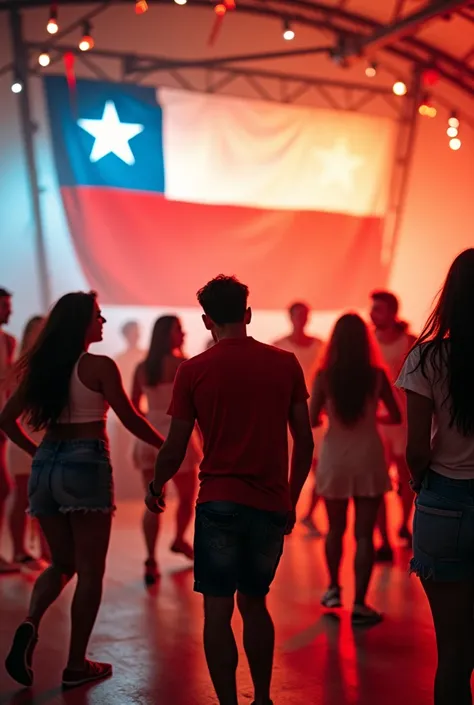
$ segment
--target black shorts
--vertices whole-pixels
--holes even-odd
[[[195,560],[194,566],[195,576],[194,590],[207,596],[222,597],[233,596],[237,590],[246,596],[263,597],[268,593],[282,554],[285,533],[288,517],[287,513],[264,511],[232,502],[216,501],[197,505],[194,546]]]

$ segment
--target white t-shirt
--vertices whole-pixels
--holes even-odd
[[[289,336],[273,342],[273,345],[278,348],[294,354],[301,366],[304,374],[306,384],[309,392],[311,391],[313,381],[324,346],[323,342],[317,338],[313,338],[310,345],[304,346],[296,345]]]
[[[431,351],[426,358],[424,368],[424,374],[419,364],[421,347],[416,347],[409,355],[396,382],[397,387],[414,392],[432,400],[434,404],[431,441],[431,459],[430,466],[435,472],[452,479],[474,479],[474,436],[466,437],[460,433],[455,425],[450,427],[451,416],[449,399],[445,402],[448,395],[447,368],[443,374],[446,364],[442,362],[441,375],[433,365]]]

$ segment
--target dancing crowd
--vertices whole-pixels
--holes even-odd
[[[187,360],[183,353],[184,334],[180,320],[171,314],[155,321],[148,352],[136,356],[137,325],[129,321],[122,330],[131,344],[124,379],[132,394],[127,395],[117,361],[89,352],[89,347],[101,340],[105,321],[95,293],[69,293],[58,300],[47,317],[36,316],[27,323],[18,355],[14,338],[4,331],[11,314],[11,293],[0,288],[0,526],[5,518],[13,542],[13,561],[0,558],[0,574],[26,569],[38,573],[27,614],[16,631],[5,665],[10,676],[25,687],[34,684],[33,657],[42,616],[74,575],[77,579],[72,605],[70,650],[61,683],[68,688],[112,676],[112,665],[87,659],[87,647],[100,605],[114,509],[114,486],[106,424],[109,408],[134,437],[133,462],[141,474],[146,496],[142,530],[146,547],[144,578],[148,586],[160,579],[156,548],[168,483],[173,482],[177,494],[176,533],[169,549],[194,561],[195,589],[204,598],[204,650],[219,705],[238,705],[236,675],[238,653],[231,622],[236,604],[244,623],[244,647],[254,685],[254,705],[269,705],[275,635],[266,600],[283,552],[285,537],[291,533],[298,518],[308,535],[319,539],[323,534],[315,519],[316,506],[323,500],[330,526],[324,541],[329,584],[320,602],[329,611],[344,606],[340,572],[349,503],[354,503],[355,587],[351,616],[354,627],[378,625],[384,617],[366,602],[374,561],[392,562],[393,550],[388,531],[386,496],[396,482],[402,517],[398,538],[414,547],[410,570],[420,578],[432,611],[438,650],[434,705],[469,705],[472,701],[470,681],[473,668],[474,537],[474,248],[455,258],[435,307],[418,339],[399,318],[397,296],[385,290],[371,294],[370,326],[357,313],[345,313],[336,323],[327,344],[306,333],[311,309],[299,301],[289,307],[291,331],[272,345],[261,344],[246,332],[252,317],[247,286],[234,278],[221,275],[206,284],[197,295],[212,342],[203,353]],[[300,510],[299,498],[309,475],[312,486],[308,505]],[[195,512],[194,546],[188,543],[185,535]],[[3,516],[12,481],[15,495],[8,517]],[[27,547],[28,531],[40,548],[36,558]],[[373,546],[378,531],[381,546]]]

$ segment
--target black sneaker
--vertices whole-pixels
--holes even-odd
[[[383,616],[371,607],[364,605],[354,605],[353,611],[351,617],[352,625],[355,626],[368,627],[377,625],[383,621]]]
[[[329,609],[333,609],[342,608],[341,587],[330,587],[327,591],[323,596],[321,600],[321,605]]]
[[[80,686],[87,683],[104,679],[112,676],[113,670],[111,664],[87,660],[83,669],[79,670],[75,670],[67,668],[63,671],[62,684],[63,688],[71,688]]]
[[[33,684],[34,674],[31,666],[33,653],[37,640],[36,630],[34,626],[31,622],[25,621],[16,630],[11,649],[5,661],[5,666],[8,673],[15,681],[24,686],[30,686]]]
[[[148,586],[154,586],[160,577],[159,570],[156,561],[152,559],[148,559],[145,563],[144,583]]]
[[[375,563],[392,563],[394,558],[393,553],[393,549],[389,546],[382,546],[375,552]]]

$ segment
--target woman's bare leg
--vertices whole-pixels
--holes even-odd
[[[13,544],[14,557],[17,559],[25,556],[28,552],[25,547],[27,521],[28,497],[28,484],[29,476],[25,474],[21,474],[14,477],[14,499],[9,518],[9,526]]]

